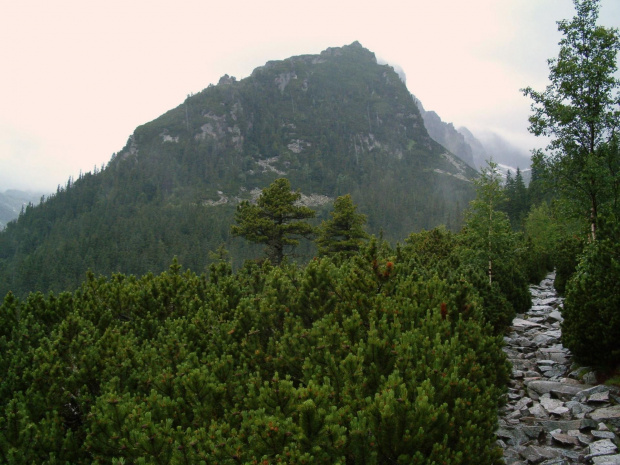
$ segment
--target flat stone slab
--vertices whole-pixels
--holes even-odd
[[[593,411],[589,414],[590,418],[598,422],[608,422],[612,423],[615,427],[620,427],[620,405],[616,405],[610,407],[600,408]]]
[[[593,457],[591,462],[595,465],[620,465],[620,455],[615,454],[617,455],[610,455]]]
[[[548,411],[550,411],[560,407],[564,407],[564,402],[558,399],[546,398],[541,398],[540,400],[540,404]]]
[[[590,458],[598,456],[615,454],[617,451],[617,447],[611,440],[607,439],[603,439],[591,443],[588,447],[589,454],[588,454],[587,458]]]
[[[557,443],[564,445],[573,446],[579,445],[579,440],[577,437],[562,433],[553,432],[552,431],[551,436]]]
[[[561,314],[558,310],[553,310],[548,316],[548,318],[556,321],[563,322],[564,320]]]
[[[542,304],[544,305],[533,305],[530,310],[532,312],[551,312],[554,310],[552,306],[546,305]]]
[[[601,402],[606,403],[604,402],[609,402],[609,391],[604,391],[602,392],[595,393],[588,397],[587,403],[588,402]]]
[[[531,440],[521,428],[515,427],[517,428],[499,428],[495,433],[497,437],[507,440],[508,444],[515,446],[523,444]]]
[[[592,386],[567,384],[558,381],[536,380],[526,382],[527,390],[531,390],[541,395],[547,393],[555,394],[557,397],[569,400],[578,393],[585,389],[593,387]]]
[[[545,460],[556,458],[560,455],[560,452],[555,449],[547,447],[533,446],[529,446],[519,454],[530,463],[539,463]]]
[[[579,420],[538,420],[539,425],[547,432],[551,432],[559,429],[563,432],[567,432],[573,430],[595,429],[597,425],[595,421],[587,419],[581,419]]]
[[[517,318],[515,318],[512,323],[512,326],[515,327],[523,328],[530,327],[541,327],[543,326],[539,324],[534,322],[523,319]]]

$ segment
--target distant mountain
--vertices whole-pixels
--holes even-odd
[[[485,147],[480,140],[477,139],[467,128],[463,127],[459,127],[458,132],[463,136],[465,141],[468,145],[470,147],[475,166],[478,170],[485,166],[487,161],[491,156],[487,151]]]
[[[525,182],[529,184],[531,160],[527,152],[516,147],[496,133],[488,132],[481,133],[476,136],[466,127],[455,128],[453,124],[444,122],[436,112],[425,110],[421,101],[415,97],[416,103],[420,111],[429,134],[435,141],[439,143],[470,166],[478,170],[486,166],[488,160],[492,158],[504,175],[510,170],[514,176],[518,167],[523,174]]]
[[[520,168],[522,171],[528,169],[531,165],[531,159],[527,151],[516,147],[498,134],[491,132],[479,132],[477,137],[485,148],[487,155],[491,155],[494,161],[498,163],[516,168]]]
[[[8,190],[0,194],[0,230],[4,229],[9,221],[17,219],[21,211],[30,203],[35,204],[39,203],[43,194],[17,190]]]
[[[304,200],[318,210],[318,221],[327,217],[333,199],[350,192],[360,211],[368,216],[368,229],[391,240],[401,240],[411,232],[443,224],[452,229],[460,227],[463,210],[474,196],[471,180],[477,172],[430,137],[412,96],[392,67],[378,64],[374,54],[356,42],[348,46],[330,48],[317,55],[305,55],[267,63],[241,81],[227,75],[158,118],[137,128],[124,148],[114,156],[103,171],[87,174],[61,188],[42,205],[27,209],[17,223],[11,223],[0,236],[0,294],[10,289],[22,294],[30,290],[71,289],[82,280],[87,269],[106,275],[117,271],[134,275],[165,270],[175,254],[181,264],[199,272],[209,264],[208,252],[225,243],[237,267],[244,258],[261,257],[261,252],[241,239],[232,239],[229,233],[238,201],[253,198],[277,177],[287,177],[294,189],[300,189]],[[316,251],[310,246],[299,248],[301,261],[312,256]]]
[[[423,106],[421,101],[414,97],[416,103],[423,118],[425,126],[429,134],[435,141],[439,143],[474,169],[478,169],[480,165],[476,163],[473,154],[472,148],[464,136],[458,131],[454,127],[452,123],[443,122],[437,113],[433,111],[426,111]]]

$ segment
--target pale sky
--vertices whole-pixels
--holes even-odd
[[[0,192],[13,188],[53,192],[69,178],[107,163],[113,154],[121,150],[134,129],[182,103],[188,94],[199,92],[225,74],[241,79],[266,62],[303,54],[317,54],[328,47],[347,45],[357,40],[384,61],[404,68],[409,90],[420,99],[427,110],[435,110],[444,121],[476,131],[494,131],[526,150],[544,145],[527,133],[530,102],[518,90],[529,85],[540,91],[547,85],[547,59],[557,56],[559,35],[555,21],[574,17],[572,0],[385,0],[376,2],[341,0],[288,1],[270,0],[172,0],[0,0]],[[620,0],[603,0],[599,23],[614,27],[620,26]]]

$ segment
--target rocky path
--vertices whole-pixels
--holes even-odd
[[[510,334],[505,338],[506,345],[504,349],[513,366],[508,405],[501,412],[497,434],[498,442],[504,449],[504,458],[507,465],[523,465],[527,464],[558,465],[584,463],[595,464],[620,465],[620,454],[617,447],[620,428],[620,392],[607,386],[597,385],[594,374],[586,368],[571,369],[572,364],[570,352],[562,346],[560,329],[562,301],[553,288],[554,275],[550,274],[537,286],[531,286],[533,306],[526,315],[518,315],[513,321]]]

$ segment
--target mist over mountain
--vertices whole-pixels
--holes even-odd
[[[11,221],[17,218],[22,210],[30,203],[35,204],[39,203],[43,194],[39,193],[12,189],[4,192],[0,192],[0,230],[4,229],[9,221]]]
[[[100,275],[118,272],[137,275],[166,269],[175,255],[183,265],[199,272],[210,263],[209,253],[223,244],[230,250],[235,267],[245,259],[260,257],[261,252],[241,239],[229,236],[236,206],[243,199],[252,199],[278,177],[287,177],[304,202],[317,210],[317,223],[328,216],[334,198],[350,193],[360,212],[368,216],[368,230],[392,241],[401,240],[412,232],[444,224],[450,229],[460,228],[463,211],[473,197],[472,179],[477,172],[430,137],[413,98],[392,66],[378,64],[374,54],[356,42],[348,46],[330,48],[317,55],[304,55],[267,63],[241,81],[227,75],[158,118],[135,129],[125,146],[102,171],[89,172],[67,183],[41,205],[27,207],[24,214],[0,234],[0,293],[72,289],[82,280],[87,268]],[[299,260],[307,260],[317,252],[312,244],[299,248]]]
[[[470,166],[478,170],[486,166],[488,160],[492,159],[498,166],[504,175],[509,171],[514,175],[518,167],[523,174],[525,182],[529,184],[531,160],[527,152],[515,146],[499,135],[490,131],[479,132],[476,136],[467,128],[462,126],[457,128],[451,123],[444,122],[436,112],[426,110],[420,100],[414,97],[416,103],[423,118],[425,126],[430,136],[439,143]]]
[[[481,142],[485,149],[486,153],[491,155],[496,162],[505,165],[511,166],[515,168],[519,168],[523,171],[531,166],[531,160],[528,152],[515,146],[499,135],[489,131],[478,132],[476,136]]]
[[[424,120],[425,127],[432,138],[439,143],[474,169],[478,169],[480,165],[475,163],[472,148],[463,135],[455,129],[452,123],[443,122],[439,115],[433,111],[426,111],[423,106],[422,102],[418,99],[414,97],[416,103]]]

